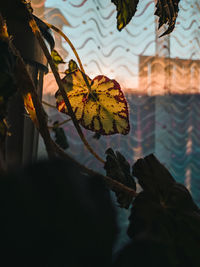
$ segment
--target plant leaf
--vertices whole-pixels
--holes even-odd
[[[78,69],[76,69],[66,75],[63,79],[64,84],[66,93],[68,97],[77,120],[83,127],[87,129],[92,131],[97,132],[102,135],[110,135],[114,134],[119,133],[126,135],[130,130],[129,120],[128,115],[128,110],[127,103],[119,84],[115,80],[111,80],[105,76],[101,75],[96,77],[92,80],[85,74]],[[68,111],[63,99],[59,91],[57,91],[55,97],[56,97],[57,107],[59,111],[67,114],[69,116]]]
[[[78,69],[78,65],[77,64],[74,60],[70,60],[68,65],[68,69],[66,71],[65,69],[65,74],[67,74],[74,71]]]
[[[55,141],[59,146],[65,150],[65,149],[69,148],[69,146],[66,135],[65,136],[65,132],[62,127],[59,127],[58,121],[55,121],[53,124],[53,130],[55,134]]]
[[[134,180],[134,179],[130,173],[130,166],[126,159],[125,158],[120,152],[116,151],[116,153],[110,148],[106,150],[107,157],[106,158],[106,162],[104,168],[106,171],[107,176],[108,176],[129,187],[135,190],[136,190],[136,184]],[[129,207],[132,201],[132,195],[131,197],[125,193],[115,191],[117,198],[117,200],[120,205],[120,207],[127,208]]]
[[[120,32],[129,22],[130,22],[132,18],[135,14],[139,0],[111,0],[111,2],[115,4],[117,9],[117,27]]]
[[[193,266],[198,267],[200,260],[199,248],[200,238],[200,210],[194,202],[189,192],[185,186],[176,182],[168,171],[157,159],[153,154],[151,154],[137,161],[133,167],[133,175],[137,177],[139,183],[142,187],[143,191],[139,193],[135,199],[134,199],[129,219],[128,236],[134,240],[134,243],[137,239],[143,242],[151,242],[149,248],[150,249],[152,244],[164,245],[167,253],[166,255],[167,259],[171,253],[173,265],[169,264],[164,266]]]
[[[96,132],[93,136],[94,139],[99,140],[101,138],[101,134],[97,133]]]
[[[56,65],[57,70],[58,69],[58,65],[61,64],[65,64],[65,63],[59,53],[54,49],[51,51],[51,55],[55,65]]]
[[[150,154],[144,158],[138,159],[134,165],[133,166],[133,176],[137,177],[138,178],[138,182],[144,190],[153,193],[151,194],[155,194],[155,192],[160,192],[167,189],[171,184],[175,182],[169,171],[165,168],[165,166],[160,163],[156,157],[152,154]]]
[[[174,30],[176,21],[178,15],[179,9],[178,5],[180,1],[180,0],[158,0],[157,1],[155,15],[157,15],[159,18],[159,24],[158,28],[162,27],[165,24],[169,25],[168,26],[167,30],[159,37],[161,37],[172,32]]]
[[[28,93],[28,94],[24,96],[24,105],[27,112],[30,116],[30,117],[33,122],[33,123],[37,125],[38,124],[37,119],[35,108],[33,104],[32,97],[30,93]]]
[[[0,39],[3,40],[8,40],[9,38],[8,31],[7,30],[7,26],[1,15],[0,16]]]
[[[148,230],[149,231],[148,225],[153,225],[153,223],[158,223],[157,218],[161,219],[163,216],[163,219],[166,223],[166,227],[170,227],[170,225],[167,225],[171,219],[175,221],[178,219],[178,216],[189,216],[194,212],[199,214],[200,217],[200,210],[194,202],[189,192],[184,185],[177,183],[163,164],[162,165],[152,153],[144,158],[138,160],[133,166],[133,175],[138,179],[138,183],[140,184],[144,191],[137,196],[133,203],[133,207],[132,212],[130,219],[131,223],[129,227],[129,237],[136,235],[139,231],[145,231],[143,223],[143,229],[141,227],[142,224],[138,222],[135,219],[146,221],[145,223]],[[174,216],[175,213],[177,216]]]

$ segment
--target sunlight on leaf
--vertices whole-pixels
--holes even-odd
[[[24,105],[27,112],[30,116],[31,120],[36,124],[37,124],[37,118],[35,109],[33,103],[32,98],[30,93],[28,93],[28,94],[24,96]]]
[[[65,64],[65,63],[59,53],[54,49],[51,51],[51,55],[55,65],[58,70],[58,65],[61,64]]]
[[[66,71],[65,69],[65,74],[67,74],[78,69],[78,65],[77,64],[74,60],[70,60],[68,65],[68,69]]]
[[[9,39],[9,37],[6,23],[5,22],[1,16],[0,14],[0,39],[2,40]]]
[[[110,135],[120,133],[125,135],[129,133],[130,129],[128,114],[128,110],[127,103],[119,84],[114,80],[109,79],[106,76],[100,75],[91,80],[87,75],[83,73],[78,69],[76,69],[66,75],[63,79],[64,87],[76,117],[79,123],[85,128],[103,135]],[[69,116],[66,106],[62,97],[59,91],[56,91],[56,97],[57,107],[59,111],[65,113]]]
[[[139,0],[111,0],[111,2],[115,4],[117,9],[117,27],[120,32],[129,22],[130,22],[132,18],[135,14]]]

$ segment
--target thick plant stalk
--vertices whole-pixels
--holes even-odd
[[[49,63],[57,83],[62,96],[66,106],[67,106],[68,110],[73,122],[76,129],[82,141],[93,156],[95,156],[100,162],[105,163],[105,162],[92,148],[87,141],[84,135],[72,109],[71,105],[67,96],[65,92],[64,86],[52,58],[44,41],[41,35],[40,30],[37,25],[37,24],[34,19],[33,15],[29,12],[29,18],[30,16],[29,23],[29,24],[41,47]]]
[[[48,128],[47,123],[47,119],[46,114],[44,110],[37,94],[36,89],[31,77],[26,68],[26,66],[19,52],[18,51],[10,41],[9,43],[9,47],[10,45],[11,50],[17,57],[16,78],[18,88],[22,96],[22,98],[25,94],[30,93],[32,97],[32,99],[36,113],[38,125],[37,126],[40,133],[44,141],[46,147],[47,153],[49,158],[55,157],[55,153],[54,149]]]
[[[54,148],[58,155],[65,159],[74,161],[76,165],[80,168],[86,173],[91,176],[97,176],[101,177],[109,188],[110,189],[114,191],[118,191],[123,192],[132,197],[133,198],[135,198],[137,195],[136,191],[133,189],[117,181],[110,177],[106,176],[103,175],[88,168],[77,161],[66,153],[54,142],[53,141]]]
[[[7,30],[7,26],[0,13],[0,37],[3,41],[7,43],[11,51],[16,57],[15,77],[17,86],[22,97],[23,98],[26,94],[30,93],[32,98],[33,104],[35,108],[37,119],[37,126],[40,133],[44,140],[44,141],[49,158],[51,158],[55,156],[55,152],[52,143],[49,131],[47,126],[47,122],[46,113],[45,113],[41,103],[36,92],[36,88],[23,60],[19,52],[15,47],[12,42],[12,40],[8,34]]]

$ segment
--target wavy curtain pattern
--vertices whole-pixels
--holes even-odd
[[[177,180],[186,185],[191,192],[196,202],[200,205],[200,93],[200,7],[199,0],[181,0],[179,14],[176,27],[172,34],[163,38],[158,38],[162,31],[157,32],[157,18],[153,15],[155,6],[154,1],[146,0],[140,0],[136,14],[129,25],[121,33],[116,30],[116,12],[115,7],[110,0],[56,0],[38,1],[34,0],[33,4],[34,10],[48,21],[62,29],[72,41],[82,59],[85,70],[92,78],[100,74],[104,74],[110,78],[114,78],[120,83],[129,103],[131,126],[131,132],[126,136],[116,135],[108,137],[101,137],[99,141],[93,138],[93,133],[84,131],[89,141],[102,157],[105,157],[105,149],[110,147],[121,152],[132,163],[138,158],[153,152],[166,165]],[[92,168],[102,167],[84,148],[71,123],[64,125],[70,146],[68,151],[83,163]],[[46,77],[44,89],[44,98],[52,103],[55,103],[54,97],[57,87],[50,72]],[[66,62],[75,57],[69,47],[63,42],[59,36],[55,35],[57,49],[64,57]],[[48,112],[52,121],[58,120],[62,121],[67,117],[48,107]]]

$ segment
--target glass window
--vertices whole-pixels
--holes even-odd
[[[62,1],[54,0],[38,1],[34,0],[33,5],[36,14],[63,30],[77,49],[87,74],[92,78],[99,74],[103,74],[118,81],[128,100],[130,113],[131,131],[127,136],[117,135],[107,137],[103,136],[98,140],[93,138],[94,133],[84,130],[88,140],[101,156],[105,157],[105,149],[110,147],[121,152],[132,164],[137,158],[153,153],[166,165],[176,179],[185,185],[191,192],[196,202],[200,204],[199,184],[200,170],[200,113],[199,109],[200,103],[200,45],[199,36],[200,22],[199,18],[200,6],[197,0],[181,0],[180,5],[180,11],[174,32],[169,36],[158,38],[163,29],[157,31],[157,19],[154,15],[155,8],[154,1],[146,0],[140,0],[136,15],[125,29],[118,33],[116,27],[116,12],[115,7],[110,0],[74,0]],[[70,146],[67,151],[83,163],[92,168],[102,168],[101,164],[88,153],[82,144],[71,122],[67,122],[64,126]],[[45,78],[43,96],[44,100],[55,106],[54,96],[57,86],[50,72]],[[57,51],[64,57],[66,63],[75,58],[70,48],[59,35],[55,33],[56,47]],[[51,120],[49,124],[56,120],[62,121],[68,118],[52,108],[46,107]],[[65,70],[63,65],[61,71]],[[39,149],[42,154],[43,149]]]

